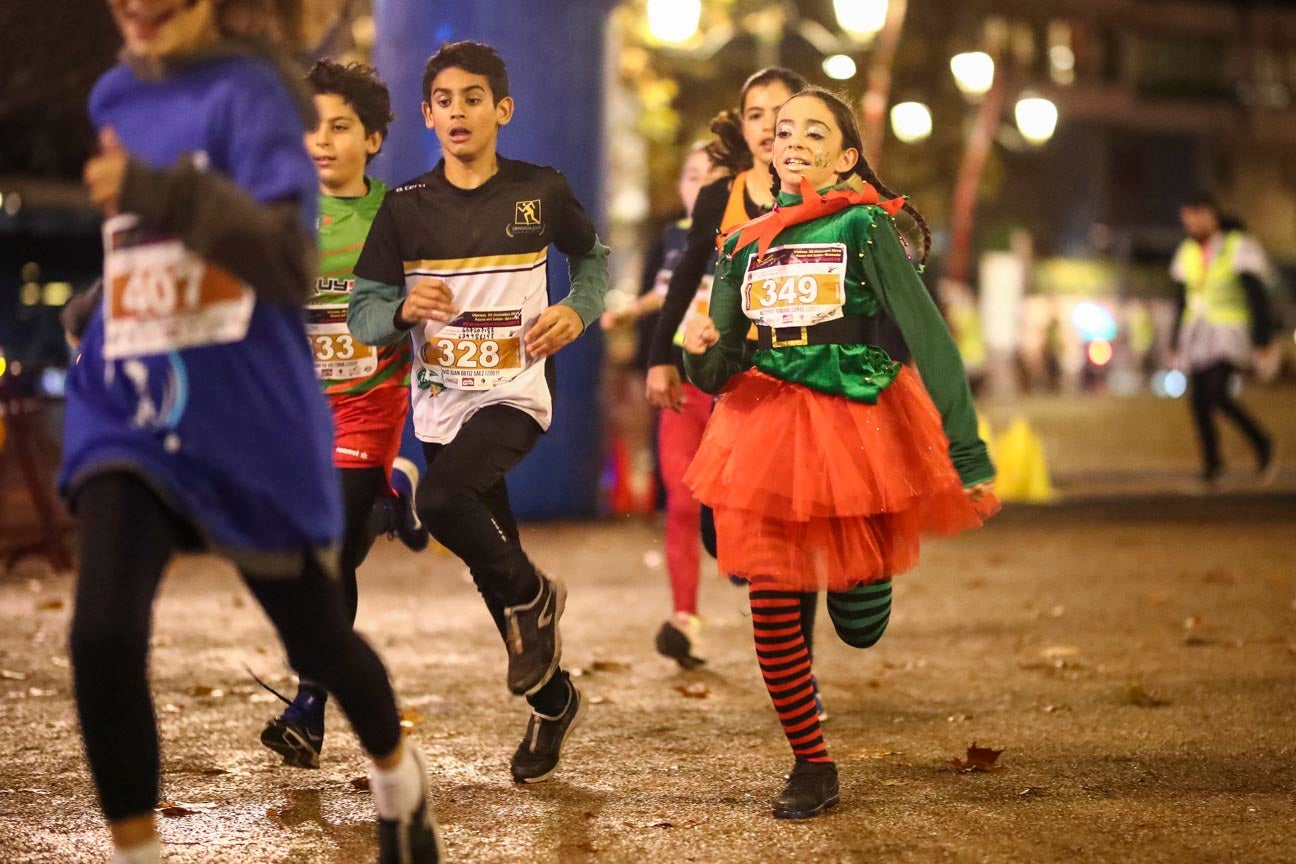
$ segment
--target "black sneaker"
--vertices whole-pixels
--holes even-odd
[[[438,864],[446,860],[445,851],[436,824],[426,800],[426,767],[421,751],[416,747],[409,745],[419,766],[425,787],[424,795],[417,809],[407,817],[397,820],[378,819],[379,864]]]
[[[506,644],[508,652],[507,686],[515,695],[532,695],[547,683],[558,667],[561,659],[561,639],[558,623],[565,606],[566,590],[561,582],[537,572],[540,587],[536,597],[525,605],[506,607],[504,611],[506,623]]]
[[[268,687],[277,696],[289,704],[279,717],[268,722],[260,737],[262,744],[283,757],[283,764],[299,768],[318,769],[325,731],[325,707],[327,699],[326,691],[307,685],[300,685],[295,698],[289,702],[280,694]]]
[[[774,803],[773,814],[776,819],[807,819],[818,815],[826,809],[839,804],[838,772],[834,763],[798,761],[788,778],[787,784]]]
[[[669,620],[663,623],[656,636],[655,642],[658,653],[677,662],[680,667],[686,670],[695,670],[706,664],[706,660],[701,654],[697,637],[700,631],[700,625],[695,616],[691,616],[688,622],[682,627],[673,620]]]
[[[513,779],[518,783],[537,783],[548,779],[557,768],[562,748],[569,733],[583,717],[585,710],[585,701],[579,689],[568,679],[569,696],[567,707],[556,717],[547,716],[533,710],[525,736],[512,758],[510,767]]]

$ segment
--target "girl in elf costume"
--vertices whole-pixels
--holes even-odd
[[[966,377],[952,338],[906,252],[892,219],[900,209],[908,210],[924,233],[924,259],[929,240],[923,218],[901,198],[890,197],[862,157],[862,142],[849,107],[830,93],[812,87],[792,97],[778,112],[772,161],[779,206],[728,236],[716,271],[709,316],[694,319],[685,330],[686,372],[697,388],[721,394],[686,482],[701,501],[715,509],[720,568],[748,579],[758,662],[797,762],[774,806],[775,818],[809,818],[838,803],[838,774],[822,738],[813,696],[811,663],[798,609],[806,592],[828,591],[828,610],[837,633],[849,645],[865,649],[879,641],[889,618],[892,576],[916,566],[921,535],[948,534],[977,526],[999,508],[992,487],[994,468],[980,439]],[[884,315],[896,321],[922,373],[922,381],[875,346],[878,321]],[[744,338],[754,322],[760,347],[744,362]],[[854,174],[866,183],[855,192],[843,183]]]
[[[715,116],[710,127],[716,138],[705,148],[712,164],[726,175],[700,188],[691,214],[692,222],[682,251],[676,258],[648,350],[646,397],[659,410],[659,455],[667,499],[666,548],[674,614],[663,623],[656,637],[657,650],[689,670],[705,663],[698,612],[699,557],[697,535],[700,514],[706,548],[714,555],[714,534],[709,513],[703,513],[682,481],[683,474],[695,454],[709,415],[712,400],[682,380],[682,335],[685,321],[698,311],[705,313],[709,299],[717,236],[763,214],[776,203],[768,179],[777,111],[792,95],[807,86],[803,77],[788,69],[770,66],[751,75],[742,85],[737,111],[725,110]],[[809,596],[804,611],[807,641],[813,631],[816,597]]]

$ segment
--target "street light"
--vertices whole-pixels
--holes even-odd
[[[961,53],[951,58],[950,68],[960,91],[968,95],[982,95],[989,91],[993,83],[995,71],[995,63],[992,57],[984,52],[977,51]]]
[[[860,38],[871,37],[882,29],[886,21],[888,0],[834,0],[834,9],[839,26],[853,37]]]
[[[893,132],[902,143],[914,143],[930,137],[933,125],[931,112],[925,104],[911,101],[898,103],[891,108],[890,116]]]
[[[1015,107],[1015,117],[1018,128],[1023,137],[1032,144],[1041,145],[1047,142],[1053,136],[1058,120],[1058,109],[1050,100],[1040,97],[1026,97],[1019,100]]]
[[[841,54],[835,54],[825,58],[822,65],[825,74],[835,80],[846,80],[855,76],[857,69],[855,61],[847,55]]]
[[[649,33],[656,41],[668,44],[678,44],[688,41],[698,32],[701,13],[701,0],[648,0],[647,11]]]

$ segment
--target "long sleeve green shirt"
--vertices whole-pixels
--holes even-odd
[[[976,415],[962,362],[947,326],[905,252],[890,216],[880,206],[860,205],[782,230],[774,245],[802,243],[845,243],[847,250],[844,314],[866,316],[886,314],[898,324],[928,391],[940,413],[953,464],[966,487],[994,478],[995,469],[978,434]],[[726,244],[718,263],[709,310],[721,339],[703,355],[685,354],[685,370],[694,384],[706,392],[717,393],[731,377],[751,365],[769,375],[828,394],[874,405],[901,368],[880,348],[865,344],[812,345],[759,350],[746,358],[744,342],[750,323],[741,309],[741,290],[755,243],[738,250],[736,233]],[[781,193],[778,200],[783,207],[800,203],[800,197]]]

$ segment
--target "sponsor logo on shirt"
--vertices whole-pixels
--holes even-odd
[[[513,223],[505,227],[506,236],[513,237],[520,235],[535,234],[542,233],[544,229],[541,216],[541,199],[533,199],[515,202],[515,211]]]
[[[444,385],[438,382],[429,369],[420,367],[415,374],[414,379],[419,390],[424,391],[429,391],[432,396],[436,396],[445,389]]]
[[[352,293],[354,285],[354,280],[350,279],[339,279],[331,277],[329,278],[317,278],[315,286],[315,294],[327,293]]]

